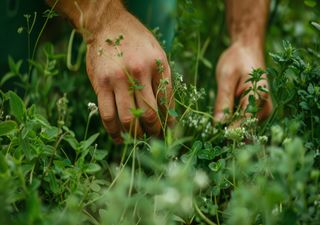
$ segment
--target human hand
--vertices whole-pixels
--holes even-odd
[[[103,123],[106,129],[116,143],[122,143],[121,132],[129,132],[135,136],[140,136],[145,132],[152,135],[158,136],[163,126],[158,111],[161,111],[166,123],[170,124],[174,120],[167,113],[168,109],[174,107],[174,101],[172,92],[171,75],[170,68],[165,53],[157,41],[153,36],[139,21],[126,11],[122,10],[115,19],[110,21],[101,29],[97,33],[93,33],[88,39],[87,52],[87,71],[94,90],[97,96],[100,114]],[[138,108],[143,110],[140,118],[135,117],[133,111]],[[165,98],[166,102],[162,103]]]
[[[216,76],[218,87],[218,91],[215,106],[215,116],[214,114],[215,121],[223,121],[227,118],[224,113],[226,109],[231,113],[233,112],[235,105],[235,99],[242,97],[239,102],[240,109],[245,110],[249,103],[249,95],[242,96],[245,91],[252,87],[252,82],[245,82],[250,78],[249,73],[255,68],[265,68],[263,53],[261,48],[252,46],[244,45],[235,41],[220,57],[217,65]],[[259,119],[264,119],[272,112],[272,102],[269,94],[264,92],[259,93],[260,98],[256,99],[260,110],[257,115]],[[268,83],[266,79],[258,81],[258,85],[268,89]],[[267,78],[264,74],[263,78]],[[250,116],[247,113],[246,116]]]

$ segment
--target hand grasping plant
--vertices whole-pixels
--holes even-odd
[[[250,94],[242,96],[246,90],[251,90],[253,87],[253,82],[245,82],[252,77],[249,75],[254,68],[265,68],[264,57],[264,41],[265,29],[269,5],[269,0],[260,0],[256,1],[248,0],[241,1],[231,0],[226,0],[227,14],[227,19],[229,31],[231,38],[231,45],[221,56],[218,63],[216,73],[218,88],[217,100],[215,106],[215,120],[220,121],[225,119],[225,111],[233,112],[235,102],[235,98],[241,98],[239,105],[244,111],[247,107],[249,103],[249,98]],[[270,96],[265,92],[260,92],[260,96],[257,104],[261,107],[261,111],[257,114],[258,118],[262,119],[268,116],[272,110],[272,104]],[[256,85],[268,90],[268,83],[266,79],[260,79]],[[264,74],[261,78],[267,78]]]
[[[87,1],[83,0],[74,1],[60,0],[56,7],[61,12],[67,16],[78,30],[82,33],[87,42],[87,71],[94,90],[97,95],[100,114],[104,125],[106,129],[113,139],[118,143],[122,143],[121,132],[130,132],[136,136],[139,136],[146,132],[152,135],[158,135],[161,131],[161,120],[158,111],[158,107],[166,116],[169,108],[173,107],[171,79],[171,74],[166,55],[153,35],[133,16],[127,11],[120,0]],[[158,98],[158,90],[161,78],[168,81],[162,95],[168,100],[165,106],[161,105],[160,98]],[[132,112],[136,112],[137,107],[143,111],[139,120]],[[162,63],[163,69],[161,74],[158,69],[158,62]],[[173,120],[169,117],[165,116],[169,122]]]

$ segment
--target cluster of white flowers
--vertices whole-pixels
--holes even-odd
[[[243,127],[229,128],[225,127],[225,131],[224,136],[225,138],[233,141],[240,142],[245,138],[247,134],[247,130]]]
[[[212,126],[211,118],[205,116],[190,112],[183,120],[182,118],[182,124],[186,127],[193,128],[200,133],[202,138],[205,139],[217,133],[218,131],[219,130]]]
[[[181,84],[183,81],[183,75],[179,73],[176,73],[175,75],[176,81],[180,82]]]
[[[248,118],[244,120],[242,124],[243,124],[243,126],[247,128],[251,128],[256,126],[258,122],[258,119],[254,117],[250,118]]]
[[[199,100],[204,98],[205,94],[205,90],[202,88],[199,90],[197,90],[195,86],[191,85],[190,84],[189,97],[188,95],[189,99],[189,104],[193,104],[199,101]]]

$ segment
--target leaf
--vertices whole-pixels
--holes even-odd
[[[305,110],[309,110],[309,107],[307,103],[303,101],[301,102],[299,103],[301,104],[299,104],[301,108]]]
[[[105,150],[96,150],[94,154],[94,159],[98,160],[98,161],[102,160],[107,156],[109,152]]]
[[[97,164],[93,163],[91,163],[87,165],[85,171],[87,173],[88,173],[92,174],[97,172],[101,170],[101,166]]]
[[[57,180],[55,176],[51,170],[48,174],[49,183],[51,191],[56,194],[59,193],[59,186],[57,182]]]
[[[85,141],[81,141],[80,143],[80,147],[83,151],[84,150],[91,146],[95,141],[98,137],[99,135],[99,133],[97,133],[93,135],[86,140]]]
[[[9,103],[12,116],[13,115],[14,115],[18,122],[22,122],[24,118],[24,116],[26,112],[26,108],[24,103],[20,97],[15,93],[11,91],[10,90],[7,94],[9,99]]]
[[[311,22],[311,25],[314,27],[319,31],[320,31],[320,24],[316,22]]]
[[[132,113],[135,118],[140,118],[144,112],[144,110],[140,108],[131,108],[130,111]]]
[[[92,189],[94,192],[98,192],[102,189],[101,188],[98,182],[94,181],[90,184],[91,191]]]
[[[0,173],[5,173],[8,169],[8,165],[5,157],[0,151]]]
[[[11,120],[6,120],[8,121],[1,122],[0,125],[0,136],[5,136],[9,134],[15,130],[17,129],[17,124],[16,122]]]
[[[41,134],[40,134],[42,138],[46,139],[50,141],[51,141],[58,137],[59,133],[59,129],[56,127],[49,127],[42,129]]]
[[[310,83],[307,89],[310,94],[313,94],[314,92],[314,88],[312,84]]]
[[[212,64],[209,60],[205,58],[202,58],[200,59],[201,61],[204,65],[205,66],[209,69],[212,69],[213,68]]]
[[[262,86],[258,86],[258,90],[265,93],[269,93],[269,90],[266,88]]]
[[[217,172],[225,167],[225,160],[223,159],[221,159],[217,162],[213,162],[208,165],[209,169],[213,171],[213,172]]]
[[[11,56],[9,56],[8,61],[9,67],[11,72],[15,74],[16,75],[18,75],[20,73],[20,69],[23,62],[24,61],[20,60],[19,61],[15,63],[14,60]]]
[[[11,72],[9,72],[5,74],[2,78],[0,82],[0,86],[1,86],[7,81],[12,78],[16,76],[17,75]]]
[[[318,4],[317,3],[315,0],[305,0],[304,3],[306,5],[313,8],[314,7]]]
[[[66,135],[63,137],[63,141],[64,140],[69,143],[69,144],[72,148],[73,150],[77,150],[79,147],[79,143],[75,137],[71,135]]]
[[[198,152],[202,147],[203,146],[201,141],[195,141],[192,146],[192,150],[195,152]]]

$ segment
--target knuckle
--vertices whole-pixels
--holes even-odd
[[[101,87],[102,86],[109,84],[110,84],[110,76],[104,75],[99,75],[98,77],[97,75],[96,82],[97,86]]]
[[[115,120],[115,116],[114,114],[104,113],[102,113],[102,115],[100,111],[101,117],[103,121],[106,125],[107,126],[112,122]]]
[[[144,70],[143,64],[141,63],[137,63],[133,65],[132,65],[130,69],[131,73],[135,76],[138,77],[142,75]]]
[[[141,117],[144,122],[148,124],[152,124],[156,123],[158,119],[158,115],[157,114],[154,110],[150,109],[148,109],[143,113],[142,117]]]
[[[130,115],[126,116],[125,116],[121,118],[120,119],[121,124],[127,129],[130,128],[131,125],[134,121],[134,116]]]
[[[112,79],[112,81],[116,83],[118,82],[122,82],[127,81],[127,77],[125,73],[121,70],[117,70],[119,71],[114,72],[110,79]]]

